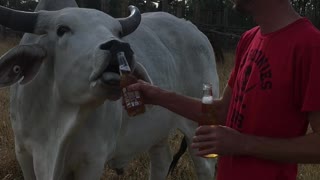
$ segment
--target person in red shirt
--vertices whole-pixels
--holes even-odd
[[[258,25],[243,34],[237,46],[235,65],[232,71],[227,85],[221,98],[213,103],[220,126],[202,126],[198,128],[194,137],[192,147],[197,149],[207,147],[211,148],[199,151],[197,155],[202,156],[213,153],[219,154],[217,180],[293,180],[297,178],[297,163],[320,163],[320,83],[318,79],[320,75],[320,31],[315,28],[309,20],[299,15],[292,7],[289,0],[234,0],[234,7],[239,11],[251,15]],[[198,115],[201,110],[201,101],[161,89],[141,81],[129,87],[129,90],[141,90],[147,103],[159,105],[192,120],[197,121]],[[308,125],[312,127],[312,132],[306,134]]]

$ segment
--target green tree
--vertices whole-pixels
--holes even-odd
[[[3,6],[19,10],[29,11],[33,11],[35,8],[37,4],[38,3],[34,0],[0,0],[0,5]]]

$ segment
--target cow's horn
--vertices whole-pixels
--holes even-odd
[[[19,31],[30,33],[34,33],[39,13],[35,12],[28,12],[15,10],[0,6],[0,24],[6,27],[10,28],[14,30]]]
[[[129,17],[125,18],[119,19],[119,21],[122,27],[122,34],[121,36],[123,37],[135,31],[139,25],[141,21],[141,15],[139,9],[137,7],[130,5],[129,8],[130,12],[131,12]]]

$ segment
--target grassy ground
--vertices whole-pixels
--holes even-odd
[[[18,180],[23,179],[21,171],[15,157],[14,150],[13,134],[11,128],[9,117],[8,104],[9,106],[8,89],[2,89],[0,92],[0,180]],[[144,180],[148,178],[149,161],[148,157],[145,153],[134,159],[127,168],[125,175],[119,177],[112,171],[107,168],[101,179],[102,180],[108,180]],[[168,179],[171,180],[192,180],[196,179],[194,174],[193,165],[190,160],[188,154],[185,154],[180,161],[176,170]],[[227,81],[231,69],[233,65],[234,56],[233,52],[225,53],[226,59],[224,64],[218,63],[218,71],[220,79],[220,86],[222,91]],[[320,165],[299,165],[299,180],[316,180],[320,179]],[[11,40],[9,41],[0,41],[0,55],[1,55],[10,48],[17,44],[18,40]],[[171,137],[170,142],[172,145],[172,150],[176,152],[179,146],[181,138],[181,134],[177,133]]]

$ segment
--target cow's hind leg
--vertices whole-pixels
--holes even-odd
[[[211,179],[213,180],[215,176],[215,169],[217,161],[217,159],[215,158],[203,158],[195,155],[195,153],[198,151],[195,149],[191,148],[192,139],[191,138],[187,138],[188,148],[188,150],[194,164],[195,169],[198,179],[199,180],[207,180]]]
[[[166,179],[167,174],[170,164],[172,160],[172,156],[170,148],[168,142],[168,138],[165,138],[160,142],[156,144],[149,150],[150,162],[150,167],[151,171],[149,179],[152,180],[162,180]]]

